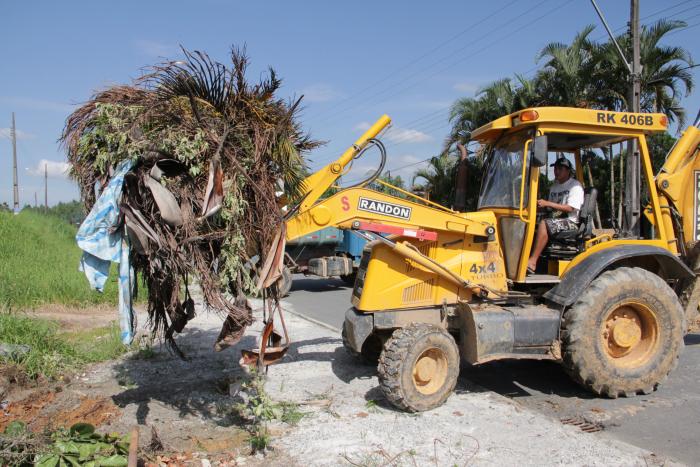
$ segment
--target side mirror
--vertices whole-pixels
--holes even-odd
[[[535,167],[540,167],[545,166],[547,162],[548,148],[548,140],[546,135],[543,135],[535,137],[531,146],[531,155],[532,153],[531,164]]]

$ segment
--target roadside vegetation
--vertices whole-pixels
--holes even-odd
[[[0,289],[0,302],[14,309],[34,308],[40,305],[55,303],[73,306],[86,306],[104,303],[117,304],[117,286],[115,273],[108,282],[103,294],[91,290],[83,273],[78,270],[81,253],[75,242],[76,227],[57,216],[42,214],[36,210],[26,209],[16,216],[9,212],[0,211]]]
[[[128,465],[129,442],[129,436],[122,436],[118,433],[104,434],[97,433],[92,425],[85,423],[74,424],[70,429],[61,428],[56,431],[36,434],[29,431],[24,423],[20,421],[13,421],[0,435],[0,461],[3,465],[22,466],[54,467],[63,466],[109,466],[118,467]]]
[[[60,378],[63,374],[78,370],[82,365],[113,359],[126,352],[129,348],[121,343],[119,329],[115,322],[106,327],[74,331],[62,331],[56,322],[30,317],[22,313],[0,309],[0,341],[5,347],[0,360],[6,371],[12,366],[12,379],[29,381],[45,378],[51,380]]]

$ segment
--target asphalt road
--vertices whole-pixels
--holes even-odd
[[[572,382],[557,364],[550,362],[524,361],[500,361],[463,369],[461,377],[482,388],[503,395],[526,407],[560,420],[574,420],[587,423],[589,427],[599,428],[603,434],[652,451],[661,456],[672,458],[689,465],[700,465],[700,334],[691,334],[686,337],[686,346],[678,367],[658,390],[650,395],[612,400],[595,397]],[[322,279],[295,275],[291,293],[285,300],[289,301],[297,312],[338,329],[341,327],[345,311],[350,307],[351,288],[338,279]]]

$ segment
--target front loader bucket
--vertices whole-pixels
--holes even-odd
[[[282,359],[287,352],[290,345],[281,311],[280,314],[285,335],[284,337],[275,331],[272,318],[267,322],[261,334],[259,347],[251,350],[245,349],[241,349],[242,355],[239,364],[243,366],[254,367],[252,366],[264,367],[275,363]]]

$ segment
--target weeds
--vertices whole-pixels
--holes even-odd
[[[369,413],[376,413],[380,410],[379,409],[377,402],[374,400],[368,400],[365,405],[365,407]]]
[[[254,452],[264,451],[268,448],[271,439],[268,428],[268,422],[278,420],[291,425],[296,425],[306,414],[300,411],[297,404],[288,402],[276,403],[266,392],[264,386],[264,376],[254,370],[247,381],[242,384],[240,394],[245,401],[238,404],[234,407],[240,417],[250,422],[248,428],[251,447]]]
[[[115,433],[102,435],[95,432],[95,428],[91,424],[81,423],[74,424],[69,430],[62,429],[37,435],[30,433],[23,422],[15,421],[10,424],[0,436],[0,460],[4,465],[49,467],[60,466],[90,465],[97,466],[126,466],[129,446],[127,439]]]
[[[75,370],[85,364],[103,361],[115,358],[129,349],[121,343],[118,328],[114,323],[108,327],[65,333],[60,332],[58,324],[47,320],[31,318],[21,314],[4,310],[0,308],[0,342],[28,346],[30,350],[25,354],[0,357],[0,362],[8,366],[15,366],[23,371],[29,379],[34,380],[42,376],[51,379],[56,379],[63,373]]]
[[[0,435],[0,463],[3,465],[22,466],[31,466],[35,457],[44,451],[50,440],[49,434],[34,434],[29,431],[24,423],[20,421],[12,421]]]

